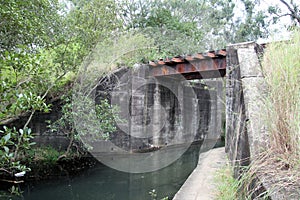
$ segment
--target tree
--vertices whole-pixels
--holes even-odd
[[[115,31],[122,26],[117,18],[116,11],[117,8],[114,1],[110,0],[103,1],[99,0],[94,0],[86,1],[82,0],[73,1],[73,7],[69,13],[67,17],[67,22],[70,29],[68,34],[72,41],[80,44],[82,51],[83,55],[87,55],[95,46],[99,42],[105,41]]]
[[[259,2],[251,0],[241,0],[241,2],[245,8],[245,12],[246,16],[244,20],[240,19],[235,23],[236,25],[234,29],[230,31],[232,31],[234,36],[231,40],[234,42],[238,42],[253,41],[257,40],[259,38],[263,38],[267,37],[269,33],[267,29],[268,25],[267,20],[266,22],[267,15],[264,14],[264,11],[255,11],[255,6],[260,4],[259,3]]]
[[[211,49],[223,48],[229,43],[251,40],[255,40],[260,37],[265,37],[268,33],[266,30],[267,24],[263,12],[256,12],[254,8],[257,4],[253,1],[249,0],[244,0],[241,2],[245,7],[246,18],[237,18],[234,13],[237,4],[232,1],[216,0],[211,0],[207,1],[201,0],[190,0],[186,1],[180,0],[170,1],[158,0],[150,1],[138,0],[134,1],[124,0],[119,3],[122,9],[119,14],[120,17],[127,28],[142,32],[149,37],[154,39],[156,44],[159,48],[159,52],[162,57],[199,52]]]
[[[287,7],[287,11],[283,11],[280,7],[276,6],[270,6],[268,10],[269,12],[273,17],[273,22],[275,23],[281,18],[286,16],[290,16],[292,24],[290,25],[293,26],[300,26],[300,5],[297,1],[297,3],[292,0],[288,1],[284,0],[280,0],[282,6],[283,5],[286,9]]]
[[[114,72],[120,66],[132,67],[135,63],[139,62],[144,58],[150,57],[152,52],[152,41],[139,34],[135,35],[129,33],[115,37],[110,40],[99,42],[94,50],[86,57],[79,70],[79,74],[73,86],[73,91],[65,93],[62,99],[64,101],[62,109],[62,117],[49,126],[52,131],[63,133],[70,139],[69,145],[65,153],[62,157],[68,156],[72,146],[75,146],[79,150],[91,148],[89,143],[99,140],[106,140],[110,139],[110,133],[116,131],[116,122],[125,122],[118,116],[118,107],[110,104],[110,98],[113,87],[117,85],[119,78]],[[90,138],[89,142],[85,138]],[[101,87],[101,91],[97,90]]]
[[[46,97],[55,84],[57,80],[63,76],[60,71],[52,70],[46,65],[48,56],[45,52],[55,44],[59,43],[58,36],[61,21],[61,17],[58,12],[59,7],[58,1],[38,0],[30,3],[20,0],[10,0],[8,1],[1,1],[0,14],[1,19],[0,26],[0,37],[2,38],[0,44],[0,71],[1,75],[0,80],[0,123],[1,127],[0,134],[0,162],[1,164],[0,173],[13,175],[20,171],[30,170],[19,161],[24,156],[24,152],[34,144],[29,141],[32,139],[32,132],[28,125],[36,111],[49,112],[50,106],[46,101]],[[11,127],[5,127],[11,122],[20,116],[27,117],[27,121],[23,124],[21,128]]]
[[[198,40],[201,36],[201,31],[197,28],[197,24],[195,21],[185,20],[184,22],[180,16],[174,14],[176,9],[179,7],[176,7],[169,2],[165,1],[155,0],[157,1],[134,1],[132,2],[124,1],[120,3],[121,11],[120,9],[119,16],[123,19],[123,23],[128,30],[132,30],[136,32],[139,32],[155,40],[155,44],[158,48],[158,54],[163,57],[164,56],[172,56],[170,55],[189,53],[197,51],[199,48],[199,44]],[[175,12],[179,13],[179,10]]]
[[[0,123],[1,127],[0,142],[0,154],[1,172],[13,174],[17,172],[16,170],[26,170],[27,168],[19,163],[19,160],[22,155],[31,145],[29,141],[32,137],[30,128],[28,125],[36,111],[46,112],[50,111],[51,103],[49,100],[53,94],[59,93],[68,81],[68,74],[76,73],[76,71],[84,59],[98,42],[106,39],[118,26],[115,14],[114,1],[106,1],[94,0],[86,2],[81,0],[80,7],[73,6],[72,10],[67,10],[56,0],[38,0],[30,3],[20,0],[11,0],[7,1],[1,1],[0,16],[1,16],[0,29],[0,35],[3,39],[0,43],[0,70],[1,74],[0,81]],[[14,127],[6,128],[9,123],[19,118],[20,116],[27,117],[27,120],[19,130]]]
[[[52,43],[52,42],[59,31],[59,27],[58,25],[60,19],[60,15],[58,13],[59,5],[57,0],[37,0],[33,2],[29,3],[27,1],[19,0],[1,0],[0,15],[1,20],[0,25],[0,35],[1,39],[0,46],[0,55],[3,56],[2,53],[5,51],[17,50],[15,49],[26,46],[32,51],[38,47],[43,47],[47,46]]]

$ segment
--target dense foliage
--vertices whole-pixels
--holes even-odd
[[[1,97],[0,114],[1,125],[6,125],[21,116],[29,118],[21,130],[17,130],[13,127],[10,129],[3,127],[0,135],[2,143],[0,151],[2,172],[8,173],[12,173],[11,168],[16,166],[18,156],[22,154],[23,149],[28,149],[27,140],[31,138],[31,132],[28,125],[36,111],[49,112],[51,109],[51,99],[55,97],[69,80],[73,77],[84,58],[100,39],[107,37],[118,25],[114,11],[114,2],[95,0],[85,4],[83,0],[77,7],[74,3],[71,9],[67,9],[64,5],[59,4],[58,1],[38,0],[31,3],[17,0],[15,1],[2,1],[0,10],[1,20],[0,32],[1,36],[0,57],[0,69],[1,73],[0,84]]]

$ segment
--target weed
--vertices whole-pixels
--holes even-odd
[[[219,170],[216,175],[215,180],[215,181],[217,184],[217,190],[216,199],[221,200],[229,200],[236,199],[238,194],[237,193],[239,185],[239,183],[237,179],[234,179],[233,175],[233,171],[231,167],[232,166],[227,165],[226,166]]]
[[[21,191],[19,187],[12,186],[11,189],[9,189],[10,194],[14,196],[21,196],[23,192]]]

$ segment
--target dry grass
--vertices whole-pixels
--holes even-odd
[[[262,64],[268,91],[267,97],[264,99],[265,109],[262,113],[262,118],[265,122],[269,136],[268,144],[262,153],[255,158],[250,167],[250,173],[257,174],[261,177],[265,178],[264,183],[272,189],[268,192],[275,194],[283,190],[288,193],[292,193],[300,189],[300,99],[300,31],[295,31],[292,41],[287,42],[273,43],[268,46]]]
[[[268,95],[265,101],[266,105],[265,116],[266,122],[270,136],[270,148],[278,154],[283,155],[287,153],[289,157],[293,156],[289,162],[292,162],[294,159],[299,160],[300,146],[300,127],[299,123],[300,117],[299,113],[300,109],[300,48],[300,32],[296,31],[291,42],[275,43],[269,45],[263,60],[263,70],[265,75],[265,79],[268,86]]]

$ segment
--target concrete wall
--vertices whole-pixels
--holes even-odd
[[[265,140],[265,135],[266,136],[263,122],[260,118],[259,113],[263,106],[262,100],[262,96],[265,92],[266,88],[264,84],[264,79],[261,71],[261,67],[259,57],[262,51],[262,48],[254,42],[246,43],[231,45],[227,47],[227,67],[226,90],[226,151],[231,161],[233,161],[236,167],[235,174],[236,178],[240,173],[241,167],[249,164],[251,160],[251,156],[255,155]]]
[[[49,146],[51,146],[59,150],[63,150],[67,148],[69,141],[64,134],[65,133],[57,132],[51,132],[48,127],[49,124],[48,121],[55,121],[61,117],[61,108],[62,104],[61,100],[57,100],[53,102],[52,101],[51,112],[47,113],[36,112],[33,116],[32,119],[28,125],[29,129],[30,127],[34,136],[33,142],[36,142],[36,146],[44,145]],[[27,116],[22,116],[10,123],[5,125],[6,126],[11,128],[15,126],[17,130],[23,128],[24,124],[28,121],[29,115]],[[0,129],[4,129],[1,127],[4,126],[4,125],[0,125]]]
[[[205,139],[216,140],[220,136],[222,129],[222,111],[224,107],[222,100],[224,91],[222,79],[208,80],[203,84],[196,82],[192,83],[180,78],[168,77],[155,78],[148,76],[149,72],[148,66],[143,65],[138,67],[125,77],[120,77],[119,84],[116,84],[113,94],[113,98],[117,100],[116,105],[121,105],[121,113],[122,117],[128,119],[127,123],[119,125],[119,131],[113,134],[112,140],[114,144],[125,149],[141,149],[150,147],[151,145],[160,146],[188,143]]]

